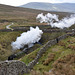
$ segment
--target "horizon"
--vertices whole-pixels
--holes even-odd
[[[0,0],[0,4],[8,5],[13,6],[19,6],[32,2],[36,2],[49,3],[75,3],[75,1],[73,0],[67,0],[69,1],[65,0],[54,0],[48,1],[50,0],[46,0],[42,1],[44,0],[39,1],[41,0],[36,1],[32,0],[31,1],[27,0],[28,1],[22,0],[17,1],[19,0]]]

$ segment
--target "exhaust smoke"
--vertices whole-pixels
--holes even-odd
[[[32,28],[34,27],[30,27],[30,30],[26,32],[22,33],[20,37],[17,37],[16,41],[11,43],[12,49],[15,50],[23,48],[25,45],[28,45],[28,48],[32,47],[34,44],[34,43],[39,42],[40,38],[41,40],[41,36],[43,33],[43,31],[38,28],[40,27]]]
[[[49,23],[53,21],[59,21],[58,16],[59,15],[48,13],[44,16],[42,12],[41,14],[38,14],[36,18],[37,21],[40,21],[40,23],[47,22],[45,23]]]
[[[38,14],[36,18],[40,23],[44,23],[42,22],[49,23],[47,24],[52,26],[50,27],[57,27],[62,29],[66,27],[67,28],[68,28],[74,24],[75,24],[75,14],[74,14],[69,17],[64,17],[64,18],[60,20],[58,19],[58,15],[54,14],[51,14],[49,13],[44,16],[42,12],[41,14]]]

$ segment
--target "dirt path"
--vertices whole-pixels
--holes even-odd
[[[7,24],[6,29],[10,29],[13,30],[10,26],[14,24],[15,23],[12,23],[8,25]]]

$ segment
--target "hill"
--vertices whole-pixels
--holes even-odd
[[[55,12],[49,11],[37,10],[28,8],[16,7],[5,5],[0,4],[0,29],[5,28],[5,26],[11,22],[14,22],[15,23],[14,26],[20,26],[33,25],[40,25],[40,23],[36,23],[36,16],[40,13],[48,13],[49,12],[54,14],[58,14],[60,17],[58,18],[61,18],[70,14],[70,13],[65,12],[67,13],[63,12]]]
[[[73,66],[75,59],[74,61],[75,56],[74,58],[75,54],[75,45],[74,47],[75,43],[75,36],[70,36],[72,37],[69,37],[63,40],[59,41],[59,43],[47,49],[47,50],[42,56],[39,60],[37,64],[33,67],[33,69],[30,74],[27,75],[39,75],[37,74],[42,75],[57,75],[55,74],[60,75],[64,74],[68,75],[66,74],[72,75],[70,74],[74,75],[75,71],[74,65],[75,66],[74,64]],[[26,63],[27,65],[30,61],[34,60],[34,59],[36,56],[39,50],[38,48],[36,51],[34,51],[26,56],[25,56],[20,60]],[[74,46],[73,48],[71,47]],[[30,60],[27,60],[28,59]]]
[[[28,48],[26,53],[23,53],[19,55],[18,53],[18,56],[14,59],[17,60],[22,61],[26,63],[27,64],[33,60],[36,56],[38,51],[50,40],[56,39],[58,37],[67,33],[68,32],[64,32],[65,30],[58,31],[61,29],[54,28],[50,28],[50,26],[49,25],[45,25],[44,23],[41,24],[36,22],[36,16],[40,13],[44,13],[44,14],[49,12],[50,13],[56,14],[60,16],[59,19],[60,19],[71,14],[72,13],[64,12],[56,12],[50,11],[36,10],[28,8],[16,7],[5,5],[0,4],[0,30],[3,29],[5,30],[5,27],[13,23],[13,28],[15,28],[20,29],[18,28],[22,27],[26,29],[26,25],[28,30],[31,27],[29,26],[34,26],[38,25],[41,30],[49,30],[52,32],[44,32],[40,41],[42,43],[41,45],[36,43],[32,48],[29,49]],[[73,70],[75,70],[75,66],[74,68],[73,65],[75,61],[73,60],[75,55],[74,56],[75,52],[75,35],[73,36],[71,36],[63,40],[59,41],[59,43],[50,47],[49,45],[49,47],[45,53],[41,56],[37,64],[34,66],[32,75],[50,75],[46,72],[51,71],[52,71],[52,68],[54,73],[54,69],[58,75],[61,75],[62,72],[63,74],[65,69],[67,70],[65,71],[66,75],[67,75],[67,72],[69,72],[71,70],[71,74],[73,75]],[[4,31],[5,32],[0,31],[0,61],[4,61],[7,60],[10,55],[15,54],[22,51],[24,49],[19,49],[14,52],[15,51],[12,51],[11,43],[16,40],[16,38],[20,36],[23,32],[23,31],[16,30],[16,31],[15,31],[12,30],[8,32]],[[68,67],[64,67],[68,65]],[[6,69],[7,68],[3,69],[6,70]],[[39,74],[37,73],[38,71],[39,73]],[[61,72],[60,70],[61,68]],[[27,75],[26,73],[25,75]],[[64,65],[65,63],[65,66]],[[69,75],[69,73],[68,74]]]
[[[39,25],[45,25],[43,23],[41,24],[36,22],[36,16],[40,13],[48,13],[49,12],[54,14],[58,14],[60,17],[58,18],[61,18],[70,14],[70,13],[65,12],[67,13],[63,12],[53,12],[47,11],[37,10],[26,8],[16,7],[5,5],[0,4],[0,29],[5,29],[7,25],[10,25],[12,21],[14,25],[11,25],[16,28],[17,27],[18,28],[19,27],[32,26],[36,25],[34,26]],[[0,32],[0,47],[1,51],[0,52],[1,52],[0,56],[0,60],[6,60],[8,56],[12,54],[11,49],[11,42],[16,40],[17,36],[21,36],[19,35],[23,32],[19,31],[18,32],[16,31],[14,32]],[[44,37],[44,39],[49,37],[47,35],[45,32]],[[56,37],[57,33],[56,33],[52,34],[52,36],[52,37]],[[44,40],[46,41],[42,41],[45,42],[49,40]],[[46,26],[45,30],[47,28]],[[53,36],[54,34],[56,35],[54,36]],[[36,45],[35,48],[37,47]],[[44,27],[43,28],[44,30]]]
[[[29,3],[28,3],[24,5],[20,6],[21,7],[30,8],[34,9],[38,9],[48,11],[56,11],[60,12],[58,11],[63,12],[75,12],[75,3],[49,3],[37,2],[31,2]]]
[[[0,4],[0,20],[1,18],[4,19],[2,18],[9,20],[7,19],[12,19],[10,20],[15,19],[15,20],[18,19],[23,19],[27,20],[27,19],[31,18],[36,15],[37,11],[38,13],[41,12],[36,10],[25,8],[16,7],[5,5]]]

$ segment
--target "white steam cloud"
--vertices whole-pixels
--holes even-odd
[[[49,23],[53,21],[59,21],[58,16],[59,15],[48,13],[44,16],[42,12],[41,14],[37,14],[39,15],[35,18],[39,21],[41,22],[39,23],[47,22],[45,23]]]
[[[30,27],[30,31],[29,31],[22,33],[20,37],[17,37],[16,41],[11,43],[12,49],[15,50],[22,48],[26,45],[28,45],[29,48],[33,46],[35,44],[33,43],[39,42],[40,38],[41,40],[41,35],[43,34],[42,30],[39,29],[39,27],[33,28],[34,27]]]
[[[58,15],[54,14],[51,14],[49,13],[44,16],[42,12],[41,14],[38,14],[36,18],[39,22],[40,20],[40,23],[44,23],[42,22],[49,23],[47,24],[52,26],[50,27],[57,27],[63,29],[65,26],[67,28],[73,25],[74,23],[75,25],[75,14],[71,15],[70,17],[66,17],[60,20],[58,19]]]

